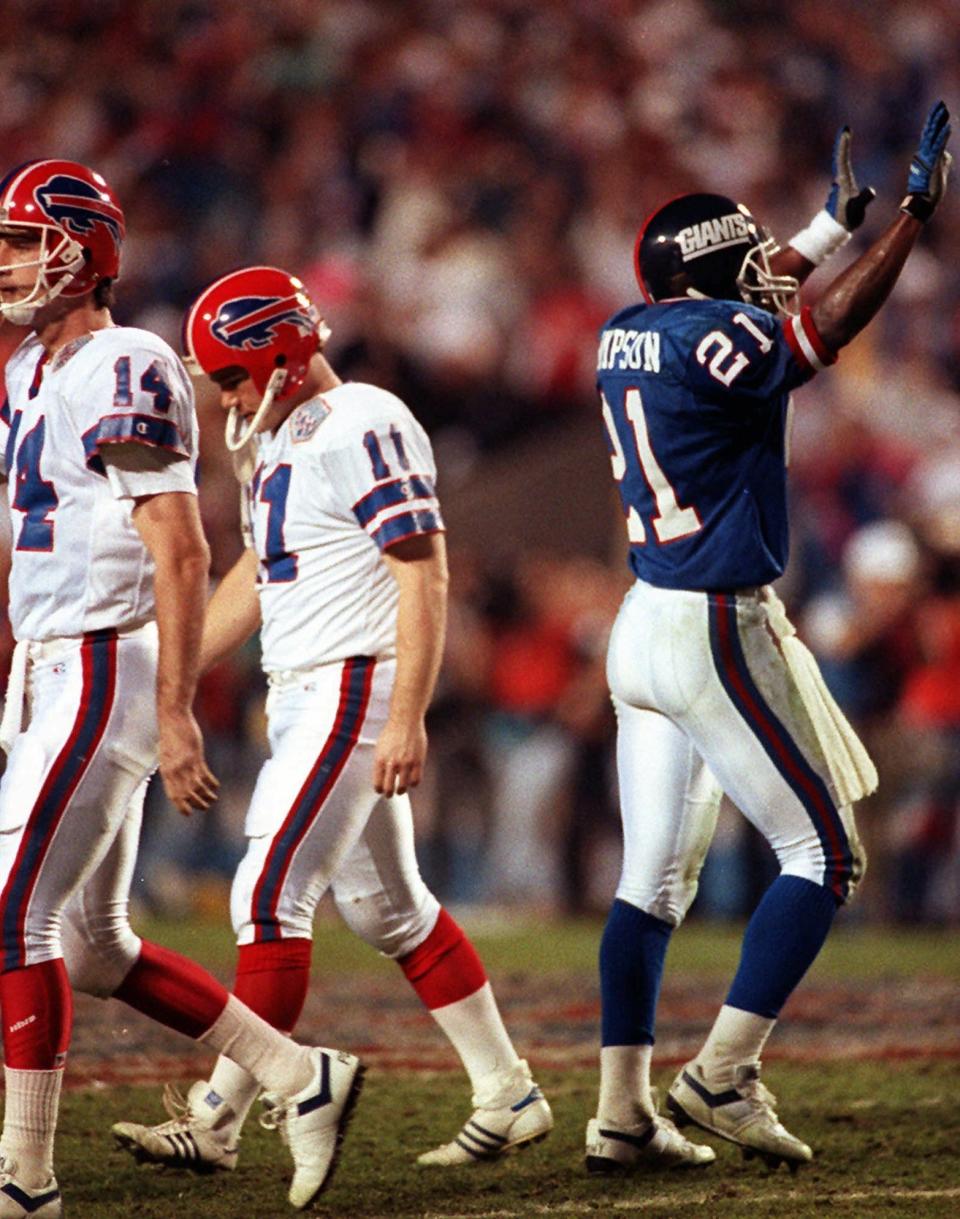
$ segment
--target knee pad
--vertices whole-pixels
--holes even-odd
[[[844,835],[829,852],[813,827],[805,838],[791,845],[789,849],[780,849],[775,851],[782,874],[797,876],[830,889],[840,904],[850,900],[862,881],[866,868],[866,855],[849,808],[839,809]]]
[[[126,917],[105,915],[86,921],[82,926],[69,910],[64,914],[61,931],[63,954],[71,985],[75,990],[100,998],[110,998],[139,958],[141,940],[132,930]]]
[[[436,922],[440,907],[438,900],[424,885],[419,896],[411,895],[408,903],[398,904],[382,889],[372,893],[339,890],[335,885],[334,896],[338,910],[346,923],[354,933],[387,957],[394,959],[404,956],[413,951],[429,934]]]
[[[700,874],[703,863],[703,854],[684,861],[679,861],[672,873],[662,878],[651,878],[650,884],[639,884],[622,875],[616,893],[616,898],[674,928],[680,927],[698,892]]]

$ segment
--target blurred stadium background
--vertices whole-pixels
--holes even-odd
[[[662,199],[688,189],[718,190],[744,200],[783,242],[824,203],[835,130],[850,122],[858,177],[880,191],[865,231],[831,267],[835,272],[893,213],[926,106],[939,96],[960,107],[960,2],[948,0],[418,0],[5,0],[0,9],[0,145],[6,165],[55,154],[97,167],[118,190],[129,222],[116,318],[158,331],[177,346],[181,311],[208,280],[244,262],[278,263],[303,277],[332,327],[331,360],[344,377],[372,380],[402,395],[429,430],[436,448],[453,568],[448,651],[432,719],[430,778],[415,797],[423,871],[444,901],[459,906],[519,907],[538,916],[597,912],[610,901],[620,857],[610,714],[602,672],[605,637],[627,582],[623,533],[593,391],[594,332],[606,316],[636,296],[630,256],[638,223]],[[883,313],[833,370],[797,395],[793,452],[793,559],[781,594],[881,765],[882,789],[860,815],[872,869],[850,921],[955,924],[960,918],[960,201],[956,184]],[[227,881],[242,850],[242,814],[264,750],[262,685],[255,646],[205,679],[199,701],[213,765],[225,785],[215,814],[183,822],[152,793],[137,896],[158,917],[208,910],[224,918]],[[769,878],[770,860],[736,815],[727,811],[711,852],[695,914],[720,920],[744,916]],[[202,390],[201,505],[219,576],[239,552],[237,497],[214,401]],[[19,337],[0,330],[3,359]],[[0,671],[12,645],[4,626]]]

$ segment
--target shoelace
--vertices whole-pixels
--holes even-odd
[[[288,1107],[280,1098],[263,1094],[260,1099],[264,1109],[259,1116],[259,1123],[264,1130],[278,1130],[283,1143],[288,1143],[287,1130]]]
[[[170,1083],[165,1083],[163,1093],[162,1102],[170,1120],[155,1127],[155,1133],[162,1134],[180,1132],[189,1128],[194,1115],[187,1100],[176,1086]]]
[[[756,1078],[748,1081],[740,1088],[741,1093],[751,1104],[756,1110],[762,1110],[776,1128],[782,1129],[776,1110],[777,1098],[772,1092],[760,1079]]]

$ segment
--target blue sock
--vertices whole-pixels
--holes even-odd
[[[652,1045],[654,1041],[655,1015],[666,952],[673,926],[617,898],[613,903],[602,937],[599,954],[602,1009],[601,1046],[626,1045]]]
[[[776,1018],[784,1004],[820,951],[836,913],[837,900],[829,890],[806,879],[790,875],[781,875],[770,885],[750,919],[743,940],[739,965],[725,1004],[768,1018]]]

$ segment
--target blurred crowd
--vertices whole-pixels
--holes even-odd
[[[584,420],[595,417],[595,329],[636,293],[630,257],[637,228],[652,207],[682,190],[709,189],[741,198],[783,242],[824,203],[834,134],[848,121],[858,177],[880,192],[863,232],[832,264],[837,271],[893,213],[928,102],[941,96],[960,110],[959,0],[494,0],[5,0],[0,13],[0,137],[7,165],[54,154],[97,167],[117,190],[129,221],[116,318],[157,331],[176,345],[183,308],[209,279],[246,262],[276,263],[302,276],[332,325],[331,361],[343,376],[372,380],[404,396],[430,432],[438,455],[441,499],[451,507],[514,462],[516,529],[489,539],[481,522],[451,530],[453,577],[448,656],[432,717],[432,766],[417,803],[424,871],[447,901],[527,904],[544,911],[604,908],[619,867],[611,718],[603,677],[605,636],[627,582],[619,521],[612,497],[599,545],[572,541],[580,494],[568,485],[551,501],[523,501],[528,455],[580,445]],[[797,395],[792,451],[794,550],[782,593],[841,701],[878,756],[883,786],[861,814],[873,874],[864,888],[861,917],[941,921],[960,919],[960,193],[954,191],[931,225],[884,313],[831,370]],[[154,796],[145,846],[144,898],[161,904],[194,892],[197,869],[225,877],[241,851],[242,809],[264,747],[258,653],[254,645],[205,679],[199,699],[215,768],[227,780],[217,816],[194,825],[163,816]],[[735,916],[748,909],[771,866],[733,812],[724,814],[703,880],[700,911]],[[224,455],[216,405],[201,392],[202,508],[219,577],[239,553],[236,486]],[[551,511],[550,545],[525,545],[524,523]]]

